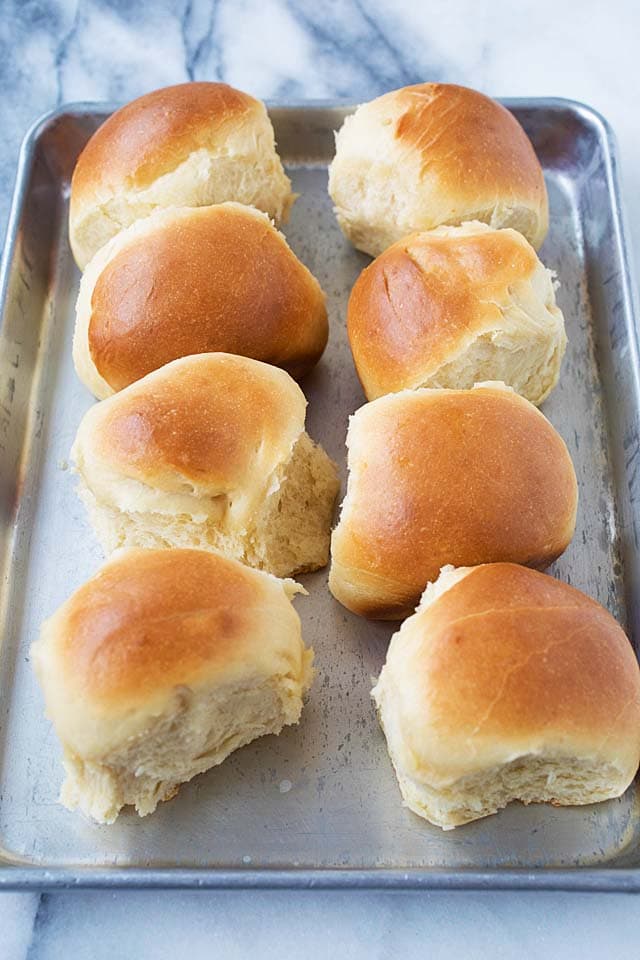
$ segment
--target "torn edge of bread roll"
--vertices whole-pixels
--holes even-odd
[[[514,229],[495,229],[477,221],[454,227],[447,226],[407,236],[389,248],[361,273],[350,294],[347,321],[350,344],[356,369],[368,401],[391,392],[418,387],[468,389],[477,381],[501,380],[531,402],[539,406],[556,386],[567,342],[563,314],[555,302],[556,275],[544,266],[526,239]]]
[[[282,369],[234,355],[217,353],[181,358],[152,373],[89,410],[80,425],[71,455],[80,479],[79,491],[99,540],[108,554],[118,547],[175,547],[209,549],[282,577],[314,570],[327,564],[331,523],[339,484],[336,466],[305,431],[306,398],[296,383]]]

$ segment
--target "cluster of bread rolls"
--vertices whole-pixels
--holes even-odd
[[[557,383],[566,342],[563,316],[555,301],[555,277],[535,255],[548,229],[548,204],[542,169],[522,127],[505,108],[477,92],[446,84],[421,84],[390,93],[358,108],[338,133],[328,184],[341,229],[357,248],[377,258],[359,276],[349,299],[347,326],[355,366],[368,402],[353,415],[347,435],[349,483],[333,537],[329,585],[334,597],[355,614],[382,619],[408,618],[393,638],[373,695],[406,806],[445,830],[495,812],[511,801],[582,804],[619,796],[631,783],[640,762],[640,669],[628,639],[606,610],[574,589],[529,568],[543,570],[565,550],[574,534],[578,495],[575,472],[565,442],[537,409]]]
[[[302,588],[288,577],[326,565],[337,482],[336,466],[305,431],[305,396],[295,381],[319,361],[328,339],[324,292],[276,229],[295,199],[275,148],[274,135],[264,104],[223,84],[191,83],[152,93],[116,112],[92,137],[78,160],[71,189],[70,243],[82,271],[72,356],[80,379],[99,401],[83,417],[72,452],[82,498],[109,561],[45,623],[32,658],[65,753],[62,802],[107,823],[129,804],[144,816],[189,780],[255,738],[297,722],[312,678],[312,658],[291,600]],[[576,475],[564,441],[537,407],[556,385],[567,340],[552,273],[536,256],[549,224],[543,171],[521,126],[506,109],[479,93],[452,85],[422,84],[385,95],[357,109],[338,133],[328,184],[340,226],[355,246],[377,258],[359,276],[349,300],[347,325],[354,363],[368,402],[353,415],[347,434],[349,485],[331,541],[330,591],[352,613],[378,619],[407,619],[393,638],[373,695],[406,806],[445,830],[495,812],[512,800],[580,804],[617,796],[627,788],[640,763],[640,669],[624,632],[599,604],[542,572],[572,541],[578,501]]]
[[[129,804],[144,816],[194,776],[219,763],[244,743],[297,722],[312,675],[312,651],[305,647],[292,597],[303,589],[288,577],[326,565],[337,482],[336,466],[305,431],[306,398],[295,380],[315,366],[327,344],[328,324],[324,292],[277,229],[295,198],[277,153],[271,123],[263,103],[222,83],[191,83],[149,93],[115,113],[94,134],[79,157],[72,180],[69,231],[72,251],[82,271],[72,355],[79,378],[98,400],[80,423],[72,453],[82,499],[109,562],[46,623],[32,653],[49,712],[63,744],[66,778],[60,799],[67,806],[108,824]]]

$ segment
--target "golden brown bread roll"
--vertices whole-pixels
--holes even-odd
[[[274,133],[263,103],[223,83],[195,82],[163,88],[136,99],[111,115],[90,139],[79,157],[72,179],[69,228],[72,251],[81,270],[115,233],[158,209],[173,206],[205,206],[230,200],[255,206],[279,222],[285,218],[294,196],[275,149]]]
[[[316,569],[327,563],[332,515],[339,484],[335,465],[305,432],[305,396],[289,375],[276,367],[234,355],[215,353],[182,358],[162,367],[89,410],[80,425],[72,453],[81,481],[80,492],[100,541],[108,553],[119,547],[191,547],[214,550],[280,576]]]
[[[494,813],[513,800],[562,804],[587,804],[620,796],[630,784],[640,763],[640,673],[634,652],[622,629],[604,608],[577,590],[546,575],[511,564],[443,570],[437,582],[429,586],[416,613],[406,621],[392,639],[385,664],[373,693],[404,801],[411,810],[445,830]]]
[[[101,400],[171,360],[193,354],[219,351],[243,355],[282,367],[299,378],[317,362],[327,344],[328,326],[324,295],[317,281],[289,248],[284,238],[261,212],[239,204],[227,203],[209,207],[162,210],[118,234],[95,256],[83,276],[77,304],[73,359],[80,379]]]
[[[187,550],[122,551],[80,587],[46,623],[30,653],[45,696],[47,712],[63,745],[66,776],[61,795],[62,803],[103,823],[112,823],[124,806],[133,805],[141,817],[154,811],[160,801],[172,798],[181,784],[221,762],[233,751],[260,736],[280,732],[284,725],[297,723],[311,676],[312,651],[304,648],[299,619],[290,602],[299,587],[211,553]]]
[[[563,316],[555,301],[553,274],[545,268],[524,236],[511,229],[496,230],[477,222],[410,235],[389,248],[361,273],[351,293],[348,310],[348,333],[355,365],[368,400],[406,388],[427,387],[462,389],[484,380],[502,380],[536,405],[541,403],[556,385],[566,344]]]
[[[346,120],[336,138],[336,154],[329,171],[329,189],[341,229],[357,248],[375,256],[410,233],[477,219],[496,227],[514,227],[538,249],[548,230],[548,202],[542,169],[531,144],[516,118],[497,102],[476,91],[451,84],[425,83],[397,89],[361,106]]]
[[[482,384],[469,391],[417,390],[388,395],[361,407],[351,419],[347,438],[349,475],[347,492],[331,544],[330,592],[352,612],[372,618],[397,619],[412,613],[426,584],[435,579],[443,565],[468,566],[487,562],[510,561],[544,569],[565,550],[574,533],[577,503],[577,482],[571,459],[562,438],[536,407],[501,384]]]

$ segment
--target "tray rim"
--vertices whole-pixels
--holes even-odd
[[[478,870],[463,868],[320,868],[206,868],[54,867],[17,865],[0,857],[0,891],[79,889],[178,889],[419,890],[534,890],[588,892],[640,892],[640,868],[595,866],[528,870],[506,867]],[[596,128],[604,147],[604,169],[612,213],[613,232],[612,238],[620,264],[621,309],[629,339],[629,361],[637,392],[640,396],[640,331],[638,321],[637,290],[630,254],[630,240],[625,210],[622,201],[617,140],[610,124],[602,114],[587,104],[570,98],[552,97],[497,98],[508,109],[564,109],[574,113]],[[18,237],[18,227],[37,143],[48,127],[60,117],[78,113],[109,114],[122,104],[108,101],[73,101],[59,106],[39,116],[27,130],[20,148],[0,267],[0,334],[6,305],[9,275]],[[354,107],[353,98],[331,100],[323,99],[267,101],[267,108],[321,110]]]

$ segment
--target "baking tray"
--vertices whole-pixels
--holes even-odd
[[[77,426],[92,399],[74,375],[71,358],[74,301],[79,277],[66,242],[69,179],[80,148],[114,107],[81,103],[63,108],[37,122],[23,144],[1,275],[0,388],[1,631],[0,670],[0,888],[89,886],[166,887],[538,888],[632,891],[640,889],[640,803],[635,785],[618,801],[581,808],[512,805],[498,815],[446,834],[404,809],[370,699],[371,678],[379,672],[394,625],[367,622],[344,611],[327,593],[325,571],[302,578],[311,595],[297,601],[306,640],[316,648],[317,678],[299,726],[243,748],[225,763],[182,788],[178,797],[144,820],[124,814],[114,826],[100,828],[56,803],[61,777],[60,752],[27,658],[41,621],[99,566],[102,558],[76,496],[67,458]],[[562,100],[513,100],[506,103],[524,125],[543,164],[550,193],[551,229],[541,255],[562,279],[558,299],[566,317],[569,345],[560,384],[543,409],[568,442],[581,488],[575,541],[551,571],[604,603],[626,625],[635,644],[640,640],[640,491],[638,335],[631,289],[629,256],[622,224],[615,143],[605,121],[586,106]],[[347,347],[344,319],[349,289],[368,258],[350,248],[337,227],[325,187],[334,134],[350,107],[304,104],[271,108],[279,147],[299,197],[285,232],[292,246],[327,292],[332,334],[324,359],[303,385],[309,398],[308,429],[340,464],[344,486],[344,441],[348,415],[364,402]]]

